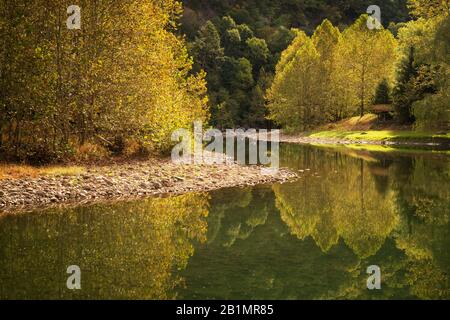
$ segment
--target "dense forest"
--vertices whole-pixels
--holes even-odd
[[[296,36],[295,28],[302,30],[307,34],[312,34],[325,17],[342,28],[352,23],[370,5],[369,1],[240,1],[184,1],[185,10],[182,22],[182,31],[186,33],[191,43],[191,52],[198,68],[206,69],[213,124],[220,127],[240,126],[251,127],[265,127],[271,124],[266,121],[265,94],[273,79],[276,65],[282,53]],[[405,1],[393,1],[382,4],[383,16],[385,23],[406,21],[408,17]]]
[[[3,0],[0,4],[0,153],[3,158],[39,162],[70,158],[83,159],[103,157],[110,154],[131,154],[143,152],[166,152],[172,145],[170,137],[174,129],[191,126],[194,120],[210,121],[210,125],[220,128],[241,127],[279,127],[293,131],[308,130],[322,124],[365,113],[371,104],[392,104],[395,109],[395,118],[399,123],[414,124],[418,129],[448,130],[449,70],[449,0],[394,0],[380,2],[382,27],[374,30],[367,28],[367,8],[373,1],[359,0],[282,0],[270,1],[242,0],[130,1],[124,2],[83,0],[77,1],[82,10],[82,27],[78,31],[66,28],[67,8],[74,1],[56,0],[15,1]]]
[[[240,24],[246,24],[260,37],[270,41],[276,37],[276,33],[283,29],[299,28],[311,35],[317,26],[326,18],[343,29],[356,20],[371,5],[376,4],[380,6],[384,25],[388,26],[390,22],[404,22],[410,19],[407,7],[407,0],[396,0],[375,2],[368,0],[184,0],[185,11],[183,19],[183,31],[191,38],[195,35],[198,29],[208,20],[213,20],[225,16],[230,16]]]
[[[448,77],[448,40],[445,36],[448,26],[448,1],[385,1],[380,4],[383,28],[376,30],[367,29],[367,19],[373,19],[365,14],[371,1],[303,1],[213,1],[189,0],[185,2],[185,11],[181,26],[190,41],[190,52],[194,58],[196,67],[207,71],[208,89],[213,124],[220,127],[240,126],[249,127],[266,127],[271,125],[267,119],[286,129],[294,131],[311,129],[320,124],[339,120],[354,115],[363,115],[371,104],[393,104],[395,108],[395,118],[400,123],[412,124],[417,119],[417,127],[423,129],[445,128],[448,124],[448,109],[445,102],[448,97],[448,88],[443,79]]]

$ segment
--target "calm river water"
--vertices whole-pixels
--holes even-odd
[[[281,148],[281,165],[299,172],[302,178],[292,183],[228,189],[205,193],[121,203],[84,206],[67,209],[54,209],[0,218],[0,299],[7,299],[100,299],[432,299],[450,299],[450,155],[429,152],[414,152],[377,153],[359,150],[324,148],[284,144]],[[367,266],[379,265],[382,276],[382,290],[367,290]],[[67,268],[75,264],[81,269],[81,290],[70,290],[66,288]]]

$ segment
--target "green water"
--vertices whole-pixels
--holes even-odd
[[[364,151],[347,151],[290,145],[281,145],[281,165],[296,170],[305,170],[297,182],[240,189],[236,188],[206,193],[113,204],[85,206],[68,209],[55,209],[0,218],[0,298],[127,299],[450,299],[450,156],[431,153],[371,153]],[[379,265],[382,275],[382,290],[367,290],[367,267],[371,265]],[[81,290],[68,290],[66,268],[77,264],[81,269]]]

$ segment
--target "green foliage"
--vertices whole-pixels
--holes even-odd
[[[208,72],[213,70],[219,66],[224,56],[224,50],[221,45],[220,35],[214,24],[212,22],[208,21],[205,25],[201,27],[195,40],[191,45],[191,52],[196,58],[196,64],[201,68]]]
[[[387,79],[383,79],[379,84],[377,87],[375,94],[374,100],[374,104],[389,104],[392,102],[391,99],[391,89],[389,83]]]
[[[233,18],[232,18],[229,16],[225,16],[222,18],[221,25],[222,29],[225,30],[232,30],[237,28],[237,25]]]
[[[276,72],[277,74],[283,72],[284,68],[294,59],[297,52],[308,40],[307,34],[299,30],[295,30],[295,37],[292,42],[287,49],[282,52],[281,57],[276,67]]]
[[[418,71],[414,64],[414,48],[411,46],[408,56],[404,57],[397,68],[397,78],[396,85],[393,92],[393,98],[394,106],[396,113],[396,117],[400,122],[407,123],[413,121],[411,109],[412,104],[413,100],[416,95],[414,91],[413,80],[416,75],[417,75]]]
[[[189,24],[182,27],[187,31],[191,30],[190,25],[197,23],[202,24],[205,18],[228,16],[232,17],[235,21],[249,25],[256,35],[267,40],[279,27],[292,28],[300,28],[311,34],[324,18],[328,18],[333,24],[343,26],[349,25],[361,14],[365,12],[369,5],[375,4],[370,0],[344,0],[338,1],[330,0],[219,0],[184,0],[183,2],[186,7],[195,11],[197,15],[195,20],[188,20]],[[406,6],[407,0],[390,0],[377,3],[381,8],[385,27],[391,22],[399,22],[408,20],[408,12]]]
[[[248,89],[253,86],[254,82],[252,74],[252,65],[250,61],[245,58],[240,58],[234,61],[236,61],[234,72],[234,78],[235,82],[231,85],[237,86],[237,88],[244,89]]]
[[[400,49],[403,54],[397,72],[397,81],[394,91],[394,105],[396,109],[398,121],[411,123],[416,120],[415,127],[420,130],[427,129],[449,131],[448,81],[450,68],[448,32],[450,28],[450,20],[448,12],[448,4],[444,1],[432,6],[421,1],[410,1],[413,12],[420,19],[406,23],[399,31]]]
[[[225,42],[228,47],[233,47],[231,46],[238,45],[241,41],[241,39],[240,34],[238,29],[229,29],[227,30],[226,31]]]
[[[245,58],[241,58],[237,59],[229,57],[225,57],[222,67],[223,82],[228,88],[237,89],[249,89],[253,84],[252,67],[250,62]]]
[[[343,90],[350,96],[350,110],[354,111],[357,107],[361,117],[365,114],[366,108],[373,100],[376,88],[379,82],[383,79],[392,77],[394,64],[396,59],[396,49],[397,43],[394,37],[389,31],[384,29],[376,30],[370,30],[367,26],[368,15],[362,15],[357,21],[343,32],[343,40],[338,49],[337,57],[340,67],[339,72],[346,86]]]
[[[226,16],[214,22],[209,21],[200,30],[190,46],[190,52],[194,58],[196,70],[204,69],[207,73],[208,91],[212,116],[211,120],[213,125],[223,128],[237,126],[263,125],[265,113],[263,99],[264,88],[258,84],[262,68],[271,60],[272,56],[265,40],[255,37],[250,27],[244,24],[238,25],[230,16]]]
[[[353,112],[354,96],[346,90],[344,80],[331,77],[324,69],[333,68],[337,71],[337,61],[332,56],[334,47],[341,37],[339,29],[331,25],[330,20],[343,29],[365,11],[372,2],[347,0],[338,3],[334,1],[324,0],[307,1],[303,0],[248,0],[244,1],[230,0],[219,1],[187,0],[183,2],[188,9],[181,29],[186,32],[189,39],[202,37],[191,32],[193,25],[204,25],[209,18],[219,31],[222,45],[226,56],[236,59],[244,57],[248,59],[252,66],[254,80],[257,84],[260,70],[264,66],[265,72],[273,76],[276,66],[281,69],[292,57],[288,51],[283,52],[296,37],[298,42],[290,47],[294,55],[297,50],[293,48],[303,41],[296,36],[300,29],[311,35],[318,24],[324,24],[315,32],[329,34],[330,39],[326,39],[326,35],[317,35],[315,41],[323,41],[328,48],[316,43],[324,62],[318,72],[324,76],[319,79],[324,92],[317,103],[320,110],[315,123],[326,120],[337,120]],[[223,123],[216,118],[218,105],[223,109],[228,105],[235,105],[219,99],[218,90],[223,89],[229,90],[229,96],[239,103],[238,112],[226,112],[237,116],[232,121],[238,126],[248,126],[254,122],[253,110],[260,110],[260,94],[254,94],[260,90],[254,87],[247,91],[245,96],[234,93],[231,84],[233,80],[230,76],[231,72],[225,72],[226,82],[220,74],[225,68],[214,67],[207,70],[208,90],[213,124],[223,126]],[[406,0],[385,1],[380,4],[385,25],[392,21],[398,22],[407,20]],[[195,68],[201,68],[202,60],[193,49],[194,61],[200,60]],[[265,124],[265,119],[258,116],[258,123]],[[367,94],[366,104],[373,97]],[[333,30],[326,30],[331,26]],[[376,78],[376,82],[382,79]]]
[[[175,197],[98,205],[80,206],[74,208],[50,209],[38,214],[11,215],[0,220],[0,242],[2,249],[2,261],[0,268],[2,287],[0,299],[93,299],[176,299],[176,289],[183,282],[177,272],[186,268],[189,258],[193,255],[195,242],[205,243],[207,230],[208,200],[205,194],[189,194]],[[63,273],[75,260],[83,270],[90,270],[82,274],[82,290],[61,290],[61,269]],[[35,286],[38,279],[47,279],[39,286]],[[16,253],[22,249],[23,257],[19,260]],[[125,270],[133,270],[133,272],[122,272]]]
[[[268,93],[270,119],[283,126],[289,131],[298,130],[306,130],[320,123],[318,109],[320,107],[316,98],[321,94],[320,87],[317,87],[320,56],[311,39],[307,38],[305,42],[286,65],[281,72],[276,74],[273,84]]]
[[[237,27],[237,28],[241,37],[241,40],[245,42],[252,38],[254,38],[254,32],[248,25],[242,24],[238,26]]]
[[[448,36],[450,33],[450,16],[448,15],[438,21],[437,29],[435,33],[434,38],[432,38],[432,46],[434,50],[432,52],[432,58],[436,61],[440,62],[442,64],[449,64],[450,60],[450,42]]]
[[[446,77],[444,83],[436,94],[426,96],[424,99],[416,102],[412,105],[413,113],[416,119],[415,127],[419,130],[443,130],[444,132],[448,132],[450,127],[450,108],[449,104],[450,98],[450,82],[448,79],[450,74],[444,75]]]
[[[247,48],[248,46],[249,57],[256,65],[261,66],[266,63],[269,57],[270,53],[266,43],[265,40],[254,37],[250,38],[246,41]]]
[[[318,26],[313,35],[312,40],[320,55],[319,72],[319,82],[316,84],[322,88],[322,94],[318,97],[320,106],[319,112],[322,118],[321,122],[325,121],[329,121],[342,119],[346,112],[345,100],[340,94],[342,91],[339,76],[339,62],[336,56],[336,52],[341,44],[342,42],[342,36],[338,28],[334,27],[329,20],[325,19],[322,24]]]

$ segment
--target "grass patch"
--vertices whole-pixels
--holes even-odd
[[[38,170],[34,167],[33,167],[26,165],[16,165],[0,164],[0,180],[10,178],[16,178],[37,177],[38,175]]]
[[[39,176],[50,176],[63,175],[67,176],[78,175],[83,173],[87,170],[83,167],[79,166],[57,166],[39,167],[35,167],[27,165],[9,164],[0,164],[0,180],[5,179],[35,178]]]
[[[66,167],[51,167],[41,168],[39,171],[41,175],[56,175],[67,176],[78,175],[86,172],[86,170],[84,167],[76,166],[70,166]]]

